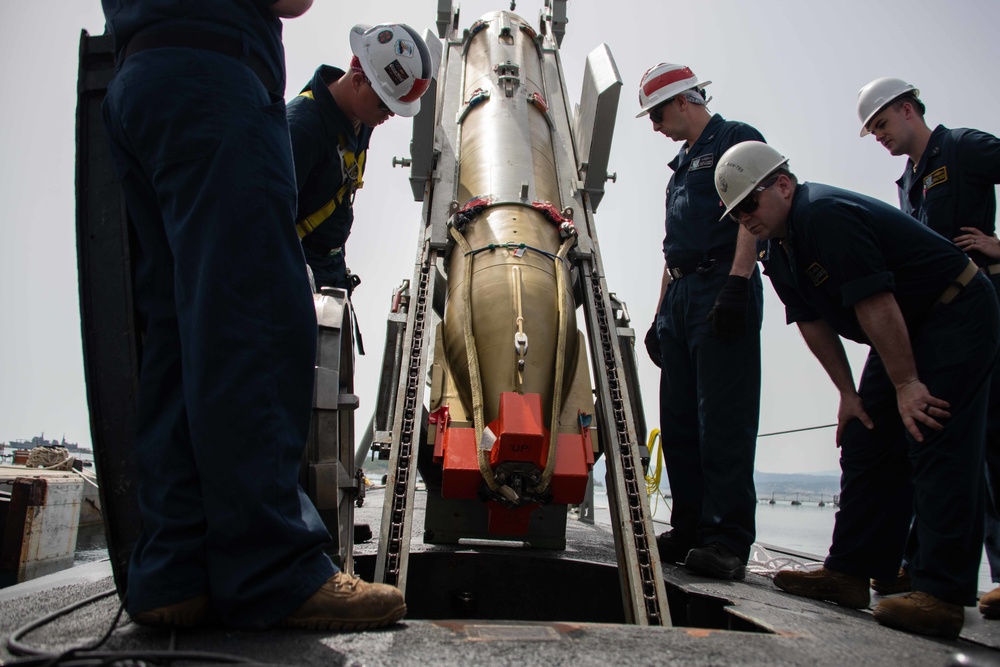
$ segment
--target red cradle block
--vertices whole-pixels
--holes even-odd
[[[446,498],[473,499],[478,498],[478,491],[482,478],[479,468],[475,438],[475,430],[471,428],[446,428],[441,435],[443,455],[442,486],[441,495]]]
[[[494,467],[503,462],[522,462],[533,463],[541,469],[544,468],[548,453],[548,432],[542,424],[541,397],[537,394],[519,394],[511,392],[505,392],[500,395],[498,418],[489,424],[489,428],[497,438],[490,452],[490,464]]]

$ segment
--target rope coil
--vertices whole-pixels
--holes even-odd
[[[61,447],[55,447],[42,446],[33,448],[30,452],[26,463],[26,467],[53,470],[72,470],[75,458],[70,455],[68,449]]]

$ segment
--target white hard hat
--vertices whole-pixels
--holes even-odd
[[[725,219],[730,213],[759,183],[776,170],[787,163],[787,159],[766,143],[758,141],[745,141],[733,146],[723,154],[715,171],[715,183],[718,194],[727,208],[719,220]]]
[[[358,57],[363,71],[368,78],[379,97],[394,114],[405,117],[415,116],[420,111],[420,97],[428,88],[432,74],[431,56],[424,40],[409,26],[399,23],[388,23],[374,26],[359,24],[353,27],[350,34],[350,44],[353,54]]]
[[[643,75],[639,89],[639,102],[641,110],[635,118],[639,118],[649,113],[653,108],[684,91],[709,85],[711,81],[700,82],[689,67],[675,64],[661,63],[651,68]]]
[[[919,98],[919,90],[901,79],[889,77],[882,77],[874,80],[862,87],[858,94],[858,114],[862,124],[860,136],[863,137],[869,134],[868,125],[872,118],[891,103],[905,94],[909,94],[916,98]]]

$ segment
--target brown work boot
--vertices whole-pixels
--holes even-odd
[[[218,615],[214,608],[208,595],[202,595],[176,603],[129,615],[136,624],[152,627],[170,627],[179,628],[212,625],[219,621]]]
[[[927,593],[916,591],[902,596],[884,599],[878,603],[873,612],[874,619],[883,625],[908,632],[950,639],[957,639],[964,623],[964,611],[961,605],[946,602]]]
[[[397,588],[386,584],[368,583],[356,576],[338,572],[329,579],[296,611],[278,623],[278,627],[302,628],[316,630],[350,631],[372,629],[390,625],[400,620],[407,613],[403,593]]]
[[[983,595],[979,601],[979,610],[984,617],[991,620],[1000,619],[1000,586]]]
[[[777,587],[787,592],[804,597],[837,603],[843,606],[858,609],[867,608],[870,603],[869,582],[867,578],[845,574],[824,568],[811,571],[800,571],[784,570],[777,573],[773,580]]]
[[[874,579],[871,580],[871,588],[877,593],[883,596],[909,592],[913,589],[910,577],[905,568],[901,567],[895,579],[880,580]]]

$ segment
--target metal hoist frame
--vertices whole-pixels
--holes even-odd
[[[625,617],[630,624],[670,626],[671,622],[643,479],[642,457],[645,450],[635,428],[644,421],[631,396],[638,388],[632,331],[623,305],[607,289],[593,219],[593,210],[603,194],[603,187],[577,180],[582,169],[572,160],[577,151],[556,40],[561,39],[550,13],[536,42],[542,56],[542,75],[546,91],[563,91],[562,95],[551,94],[546,117],[552,128],[558,178],[565,200],[584,215],[578,217],[579,242],[569,256],[585,318],[595,385],[596,421],[607,464],[607,486]],[[447,220],[454,211],[461,134],[464,40],[457,36],[457,14],[439,7],[439,28],[447,54],[442,65],[444,89],[437,92],[432,173],[410,172],[416,198],[424,203],[422,230],[404,331],[393,354],[400,362],[391,432],[375,438],[383,447],[391,444],[388,475],[375,580],[405,588],[411,533],[417,457],[423,413],[425,381],[431,349],[431,320],[441,277],[436,264],[447,248]],[[416,118],[414,127],[429,120]],[[425,187],[417,198],[418,184]]]

